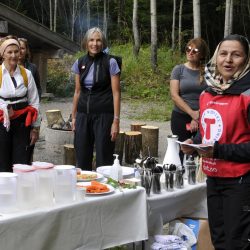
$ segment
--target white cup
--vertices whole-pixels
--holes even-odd
[[[86,193],[86,187],[81,186],[77,186],[76,191],[76,199],[77,201],[81,201],[85,199]]]

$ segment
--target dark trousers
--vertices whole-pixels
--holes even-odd
[[[113,121],[113,114],[93,114],[77,113],[76,120],[76,127],[75,132],[74,143],[76,155],[77,166],[85,170],[92,170],[93,154],[94,148],[94,144],[96,151],[96,167],[108,165],[112,165],[114,157],[113,156],[115,143],[111,141],[111,128]]]
[[[171,130],[173,134],[178,136],[178,140],[180,141],[184,141],[190,138],[196,134],[197,133],[192,133],[186,129],[186,124],[190,123],[192,119],[189,115],[173,111],[171,117]],[[180,157],[182,163],[183,161],[184,155],[182,151],[180,151]]]
[[[12,172],[13,164],[30,164],[32,152],[32,148],[30,145],[30,133],[31,127],[25,127],[25,123],[26,115],[23,115],[11,121],[10,129],[7,133],[5,126],[4,128],[3,123],[0,123],[0,172]]]
[[[216,178],[208,177],[207,182],[207,193],[208,215],[211,236],[213,244],[216,250],[250,250],[250,173],[239,178]]]

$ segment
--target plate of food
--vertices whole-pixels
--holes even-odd
[[[89,171],[80,171],[82,172],[78,172],[77,175],[77,181],[82,182],[88,182],[94,180],[101,180],[104,176],[100,173]]]
[[[122,172],[123,178],[129,178],[134,176],[134,168],[128,167],[126,167],[122,166]],[[111,166],[102,166],[97,168],[97,173],[99,173],[106,177],[110,177],[110,172]]]
[[[97,181],[90,181],[92,182],[81,183],[76,185],[81,187],[81,186],[86,188],[86,194],[89,195],[100,195],[109,194],[114,192],[115,188],[110,185],[101,183]]]

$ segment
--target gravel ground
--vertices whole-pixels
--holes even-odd
[[[46,141],[46,137],[48,138],[47,124],[46,115],[45,111],[53,109],[57,109],[61,110],[62,115],[65,120],[68,119],[71,112],[72,106],[72,98],[66,98],[62,99],[54,98],[50,101],[42,101],[41,106],[41,111],[43,120],[41,126],[40,134],[40,138],[36,145],[33,160],[36,161],[42,161],[51,162],[55,164],[63,164],[62,146],[57,145],[53,145]],[[144,104],[138,107],[134,108],[130,102],[126,100],[127,101],[122,101],[121,108],[121,113],[120,130],[125,131],[130,131],[130,123],[138,121],[129,119],[130,116],[136,112],[140,112],[143,110],[148,109],[155,104],[150,103],[149,105]],[[147,121],[139,121],[144,122],[148,125],[156,126],[159,127],[159,136],[158,155],[158,159],[159,163],[162,163],[166,151],[167,145],[167,135],[171,134],[170,126],[169,122]]]

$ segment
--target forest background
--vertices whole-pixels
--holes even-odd
[[[250,37],[250,0],[132,0],[4,0],[0,0],[4,4],[48,27],[50,29],[80,43],[87,29],[91,27],[98,26],[103,29],[108,39],[110,53],[122,56],[123,60],[121,85],[123,98],[132,99],[136,106],[141,102],[154,102],[158,108],[154,110],[149,110],[142,115],[143,119],[156,120],[169,120],[172,104],[169,93],[169,77],[172,69],[175,65],[185,61],[184,53],[185,45],[190,38],[201,36],[208,44],[211,56],[219,41],[228,33],[235,33]],[[79,52],[75,55],[67,55],[61,60],[53,60],[49,61],[47,90],[57,96],[72,96],[74,89],[74,79],[70,71],[72,64],[83,52]]]

